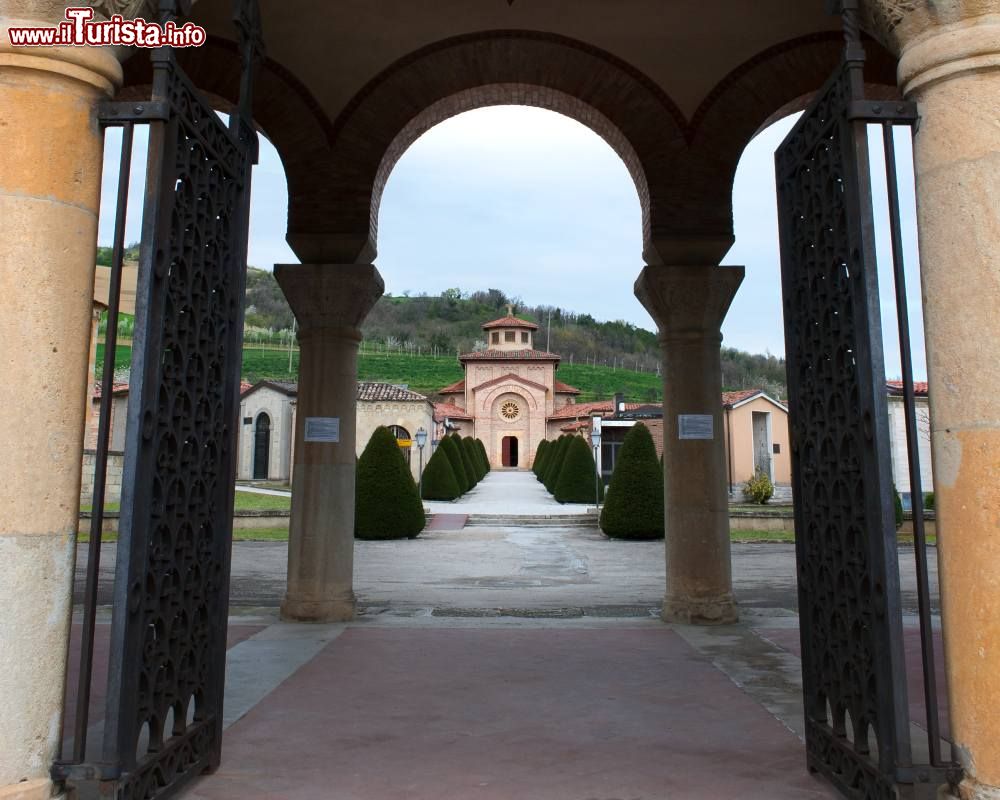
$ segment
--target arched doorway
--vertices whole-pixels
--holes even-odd
[[[409,466],[411,462],[412,438],[408,430],[402,426],[396,425],[390,425],[388,428],[395,438],[406,463]]]
[[[505,436],[502,440],[502,463],[504,467],[511,468],[516,468],[518,465],[518,440],[516,436]]]
[[[267,480],[269,473],[270,437],[271,423],[269,415],[263,411],[256,419],[254,441],[253,480]]]

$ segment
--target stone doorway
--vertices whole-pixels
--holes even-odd
[[[262,412],[257,418],[255,428],[253,468],[253,479],[258,480],[267,480],[269,473],[270,436],[270,418],[268,414]]]
[[[505,436],[502,441],[502,466],[509,468],[514,468],[518,467],[518,440],[516,436]]]

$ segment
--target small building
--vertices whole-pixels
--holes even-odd
[[[902,381],[887,381],[887,398],[893,482],[900,495],[904,508],[908,510],[912,508],[912,492],[909,472],[904,400]],[[923,494],[933,492],[933,484],[928,387],[927,382],[914,382],[915,396],[916,440],[919,460],[921,489]]]

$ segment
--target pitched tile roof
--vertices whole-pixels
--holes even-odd
[[[470,420],[474,419],[464,410],[453,403],[434,403],[434,419],[436,423],[445,419],[445,418]]]
[[[466,382],[464,378],[450,385],[438,390],[438,394],[455,394],[464,393]]]
[[[488,350],[466,353],[459,356],[459,362],[474,360],[492,360],[509,361],[540,360],[557,362],[561,361],[561,356],[543,351],[527,349],[523,350],[513,350],[509,351],[488,349]]]
[[[723,392],[722,397],[723,406],[730,408],[756,395],[764,394],[763,390],[759,389],[746,389],[737,391]]]
[[[583,429],[589,429],[591,423],[582,421],[576,421],[561,427],[560,430],[564,432],[576,432]]]
[[[580,394],[580,390],[577,388],[569,385],[558,380],[555,380],[553,385],[554,393],[571,394]]]
[[[614,400],[609,400],[593,402],[568,404],[558,409],[546,419],[553,420],[566,419],[571,420],[590,416],[594,414],[611,415],[614,409]],[[644,404],[634,403],[624,403],[624,411],[634,411],[641,408]]]
[[[125,382],[114,382],[112,388],[112,396],[124,396],[128,394],[129,390],[129,384]],[[103,390],[103,385],[100,381],[94,384],[92,396],[94,400],[101,398]]]
[[[395,385],[383,383],[365,382],[358,382],[357,399],[367,401],[427,401],[428,397]]]
[[[903,396],[903,382],[899,380],[886,381],[887,392],[892,396]],[[928,383],[915,381],[914,384],[914,391],[916,396],[928,396]]]
[[[245,397],[260,388],[270,388],[275,390],[290,397],[297,397],[298,386],[297,382],[286,381],[261,380],[254,384],[248,384],[246,381],[241,383],[240,397]]]
[[[481,326],[483,330],[495,328],[524,328],[532,330],[537,330],[539,326],[537,324],[517,318],[512,315],[508,316],[485,323]]]

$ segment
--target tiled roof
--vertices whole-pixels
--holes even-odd
[[[561,427],[560,430],[564,432],[571,433],[577,432],[583,429],[589,429],[591,423],[582,421],[577,421]]]
[[[275,390],[290,397],[297,397],[298,386],[297,382],[287,381],[262,380],[254,384],[248,384],[246,381],[241,383],[240,397],[245,397],[260,388],[270,388]]]
[[[756,395],[763,394],[762,389],[747,389],[738,391],[722,392],[722,398],[723,406],[730,408]]]
[[[112,396],[124,396],[128,394],[129,390],[129,384],[124,382],[113,383],[112,392]],[[101,398],[103,390],[103,386],[101,382],[97,382],[94,386],[92,397],[95,399]]]
[[[427,397],[392,384],[367,382],[358,382],[357,399],[365,401],[427,401]]]
[[[471,420],[473,419],[465,410],[457,406],[453,403],[434,403],[434,419],[436,422],[444,420],[445,418]]]
[[[546,419],[553,420],[566,419],[571,420],[590,416],[594,414],[609,415],[613,414],[614,404],[614,400],[568,404],[558,409]],[[644,404],[634,403],[624,403],[624,411],[634,411],[641,408]]]
[[[902,396],[903,392],[903,382],[899,380],[886,381],[886,386],[889,394],[893,396],[897,395]],[[914,391],[916,396],[928,396],[928,383],[914,381]]]
[[[580,394],[580,390],[577,388],[569,385],[558,380],[555,380],[553,385],[554,393],[573,394]]]
[[[454,383],[439,390],[438,394],[453,394],[464,393],[466,383],[464,378]]]
[[[478,360],[521,361],[530,360],[561,361],[561,356],[543,351],[529,349],[508,351],[490,349],[482,351],[478,351],[459,355],[459,361]]]
[[[481,329],[486,330],[494,328],[524,328],[532,330],[538,330],[537,324],[509,315],[508,316],[489,322],[483,324]]]

